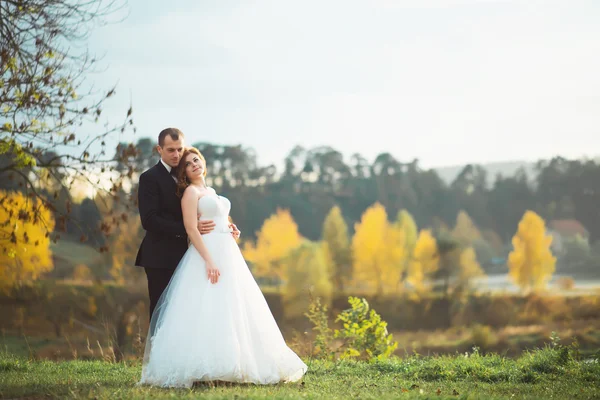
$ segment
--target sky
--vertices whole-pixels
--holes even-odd
[[[423,168],[514,160],[533,161],[558,155],[570,158],[598,156],[600,146],[600,2],[571,0],[397,0],[257,1],[129,0],[126,20],[97,29],[90,40],[91,51],[102,55],[103,71],[89,76],[97,87],[117,86],[117,98],[105,108],[104,119],[119,122],[132,101],[137,135],[123,138],[156,137],[161,129],[174,125],[184,132],[188,143],[202,141],[255,148],[261,165],[280,163],[296,144],[306,147],[331,146],[348,158],[357,151],[371,161],[381,152],[389,152],[402,162],[418,158]]]

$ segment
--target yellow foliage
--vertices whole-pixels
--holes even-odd
[[[463,249],[460,255],[459,265],[460,265],[459,275],[458,277],[460,281],[464,282],[468,282],[470,279],[486,275],[477,260],[475,250],[471,247]]]
[[[456,223],[455,227],[452,232],[452,236],[464,244],[471,244],[476,241],[481,239],[482,235],[470,217],[465,211],[461,210],[458,214],[456,219]]]
[[[536,291],[545,288],[547,283],[551,278],[555,268],[556,259],[552,254],[550,247],[552,242],[552,236],[546,234],[546,229],[544,220],[534,212],[528,210],[524,215],[518,226],[518,230],[512,240],[513,250],[509,255],[508,261],[509,275],[515,284],[525,291],[531,290]]]
[[[399,230],[403,232],[404,236],[404,243],[406,254],[412,254],[415,245],[417,240],[418,234],[418,228],[414,219],[410,213],[407,210],[403,209],[399,211],[395,225]]]
[[[433,236],[431,230],[421,230],[418,237],[413,251],[413,255],[409,267],[407,281],[409,283],[419,290],[424,288],[426,283],[439,268],[439,257],[436,240]]]
[[[560,289],[565,291],[572,290],[575,288],[575,280],[571,277],[562,277],[558,279],[557,278],[556,284]]]
[[[283,267],[285,271],[286,281],[283,288],[282,298],[284,307],[284,313],[287,318],[301,317],[309,307],[312,298],[320,298],[321,303],[328,308],[331,303],[333,288],[330,278],[331,273],[329,269],[329,263],[327,251],[327,246],[320,243],[315,243],[307,240],[290,252],[283,262]]]
[[[244,257],[254,265],[254,273],[258,276],[284,278],[284,270],[282,267],[282,259],[288,255],[290,251],[296,248],[300,245],[302,239],[298,231],[298,227],[293,218],[288,210],[277,209],[277,212],[269,217],[263,224],[260,231],[258,232],[256,245],[250,242],[246,242],[243,251]]]
[[[394,225],[401,233],[403,241],[403,248],[402,266],[400,281],[406,278],[402,274],[407,273],[408,271],[418,236],[418,228],[411,214],[407,210],[401,209],[398,214]]]
[[[73,272],[73,278],[75,281],[82,282],[88,281],[92,279],[93,275],[90,269],[87,265],[83,264],[78,264],[75,268]]]
[[[143,236],[140,218],[134,215],[129,215],[126,222],[120,222],[119,224],[110,235],[110,252],[112,259],[112,266],[110,270],[110,274],[117,282],[122,283],[133,279],[137,279],[143,269],[134,267],[135,259]]]
[[[5,289],[37,279],[40,275],[53,269],[53,265],[49,234],[54,228],[55,223],[52,213],[38,202],[19,192],[12,192],[0,191],[0,234],[7,239],[0,241],[0,288]]]
[[[336,206],[331,209],[326,218],[323,225],[323,241],[326,243],[332,265],[332,278],[336,286],[336,292],[342,292],[344,288],[344,284],[350,279],[351,271],[351,255],[350,242],[348,234],[348,228],[343,218],[340,207]]]
[[[397,291],[400,278],[402,274],[403,265],[402,261],[405,255],[404,248],[404,233],[388,222],[386,210],[380,203],[376,203],[364,212],[360,223],[355,224],[355,234],[352,239],[353,263],[353,279],[357,287],[371,291],[376,291],[381,294]]]

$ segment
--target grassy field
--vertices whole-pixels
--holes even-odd
[[[3,353],[0,354],[0,398],[83,398],[106,399],[155,398],[208,398],[212,399],[231,398],[317,398],[338,399],[357,398],[369,399],[392,398],[530,399],[591,399],[600,397],[600,364],[597,358],[580,359],[576,346],[557,346],[524,353],[517,360],[495,355],[481,355],[477,352],[438,357],[414,357],[373,362],[327,361],[305,360],[309,366],[309,371],[302,382],[270,386],[238,385],[218,386],[206,385],[190,389],[162,389],[136,386],[142,369],[139,363],[111,363],[103,361],[36,361]]]
[[[392,331],[395,340],[399,342],[399,348],[396,353],[400,355],[417,353],[422,355],[439,354],[451,354],[457,351],[462,352],[470,350],[474,344],[489,352],[495,352],[513,357],[518,356],[525,350],[544,346],[552,332],[557,332],[558,336],[564,339],[563,343],[567,343],[575,339],[579,342],[581,353],[587,356],[595,354],[600,348],[600,318],[583,320],[554,322],[517,326],[509,326],[493,329],[486,327],[458,327],[433,331]]]
[[[71,240],[63,239],[55,243],[51,243],[50,248],[53,254],[54,268],[50,275],[51,276],[63,278],[71,278],[74,268],[78,265],[85,265],[91,268],[103,270],[107,268],[104,264],[106,264],[106,258],[97,250],[91,246]]]

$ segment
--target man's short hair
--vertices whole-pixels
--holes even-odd
[[[164,146],[165,138],[169,135],[174,141],[185,137],[183,133],[179,129],[175,128],[167,128],[162,130],[159,134],[158,138],[158,142],[159,146],[163,147]]]

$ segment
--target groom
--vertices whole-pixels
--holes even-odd
[[[177,128],[168,128],[161,131],[158,138],[157,150],[160,155],[160,161],[153,167],[144,172],[140,177],[138,191],[138,207],[142,225],[146,233],[138,252],[135,264],[144,268],[147,278],[150,301],[150,319],[160,297],[170,280],[176,267],[188,248],[187,234],[184,226],[180,200],[176,193],[176,186],[175,169],[179,165],[184,149],[184,134]],[[216,224],[210,220],[198,221],[198,228],[201,234],[211,233]],[[239,231],[235,225],[231,223],[232,233],[235,238],[239,238]]]

